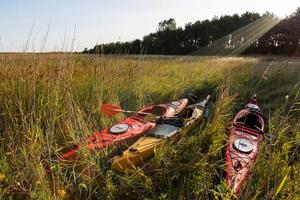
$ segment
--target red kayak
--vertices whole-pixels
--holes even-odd
[[[228,132],[228,140],[226,146],[225,154],[226,164],[226,180],[228,188],[232,189],[236,193],[238,193],[242,184],[248,176],[249,172],[254,164],[259,151],[260,146],[264,139],[265,117],[261,111],[258,105],[255,96],[248,104],[235,115],[232,122]]]
[[[146,133],[150,129],[157,125],[153,122],[145,121],[144,117],[148,116],[142,113],[152,113],[152,114],[164,117],[170,117],[177,114],[183,110],[189,103],[188,97],[180,100],[165,104],[151,105],[144,108],[140,111],[132,116],[125,119],[116,123],[110,127],[92,135],[84,140],[74,148],[62,154],[61,159],[64,160],[73,160],[77,158],[77,153],[80,149],[84,147],[90,150],[101,150],[111,145],[119,145],[123,143],[131,144]]]

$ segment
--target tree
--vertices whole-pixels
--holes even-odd
[[[174,18],[169,18],[171,19],[160,21],[162,22],[159,22],[158,28],[158,32],[160,32],[164,31],[169,30],[171,31],[176,30],[176,22]]]
[[[88,49],[85,47],[83,51],[83,53],[88,53]]]
[[[300,8],[299,6],[293,14],[293,16],[300,16]]]

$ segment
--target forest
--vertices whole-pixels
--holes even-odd
[[[142,54],[165,55],[199,55],[232,54],[232,52],[238,52],[238,54],[271,54],[294,55],[299,55],[300,51],[298,47],[300,43],[300,8],[297,8],[295,12],[281,20],[273,14],[268,12],[261,14],[253,12],[247,12],[243,14],[226,15],[219,17],[215,17],[210,20],[197,21],[193,23],[189,22],[184,27],[178,27],[174,18],[167,19],[159,22],[157,31],[144,36],[142,40],[138,39],[128,42],[116,42],[96,45],[91,49],[86,48],[82,53],[93,54]],[[257,35],[253,39],[253,34],[262,31],[261,35]],[[268,28],[269,24],[274,25]],[[220,38],[222,41],[220,44]]]

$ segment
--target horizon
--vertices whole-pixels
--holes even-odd
[[[293,0],[287,4],[283,1],[279,2],[275,2],[268,0],[261,2],[258,0],[236,2],[236,0],[232,0],[218,3],[214,0],[208,2],[200,1],[187,0],[184,4],[177,0],[173,1],[168,0],[163,2],[155,1],[135,1],[131,0],[124,2],[117,0],[110,2],[100,2],[92,0],[83,4],[78,0],[73,1],[67,0],[61,2],[57,0],[48,0],[41,2],[30,0],[25,3],[20,0],[0,3],[0,16],[2,20],[0,22],[0,52],[45,52],[68,51],[81,51],[85,48],[93,48],[96,44],[131,41],[135,39],[141,39],[146,35],[157,30],[158,23],[164,19],[175,18],[178,27],[184,27],[185,23],[200,21],[226,15],[242,14],[248,11],[262,14],[268,11],[281,18],[292,14],[300,5],[297,0]],[[235,6],[228,8],[227,5],[232,5],[234,2]],[[188,17],[185,13],[189,13]]]

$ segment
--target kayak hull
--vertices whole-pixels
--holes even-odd
[[[96,133],[90,136],[85,139],[79,144],[74,148],[62,154],[60,158],[62,160],[74,160],[77,158],[79,150],[85,148],[91,151],[96,151],[102,150],[110,146],[118,146],[122,144],[126,144],[129,145],[133,143],[156,125],[154,122],[145,121],[144,117],[147,115],[144,114],[134,114],[134,115],[116,123],[110,127]],[[167,117],[170,117],[182,111],[188,104],[188,99],[183,99],[166,104],[152,105],[148,106],[141,110],[141,112],[150,113]]]
[[[175,139],[173,138],[179,137],[190,131],[198,122],[200,122],[203,117],[203,112],[204,108],[188,107],[179,114],[181,116],[185,115],[189,115],[189,117],[186,121],[185,126],[181,128],[167,124],[160,124],[155,127],[149,131],[146,135],[142,137],[120,155],[113,157],[112,167],[115,171],[122,172],[129,169],[135,169],[139,166],[143,164],[153,157],[155,154],[156,149],[164,145],[168,138]],[[188,112],[192,110],[192,114]]]
[[[259,153],[260,146],[264,139],[263,131],[265,126],[264,117],[259,108],[255,103],[254,106],[247,104],[245,108],[241,110],[236,114],[230,127],[228,131],[228,139],[226,145],[225,153],[225,157],[226,165],[225,163],[226,173],[226,182],[229,189],[235,193],[239,193],[242,185],[247,178],[252,168]],[[251,109],[252,106],[258,109]]]
[[[138,166],[150,159],[154,154],[154,152],[155,148],[156,148],[163,143],[163,139],[152,137],[146,137],[146,136],[141,138],[135,143],[127,150],[123,152],[122,156],[118,156],[118,157],[114,159],[112,166],[113,169],[120,172],[124,172],[127,169],[134,169]]]

